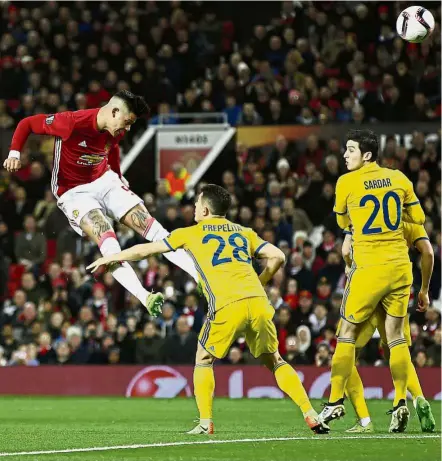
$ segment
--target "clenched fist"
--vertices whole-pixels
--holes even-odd
[[[3,166],[9,172],[14,172],[18,171],[21,167],[21,163],[20,159],[12,157],[5,159]]]

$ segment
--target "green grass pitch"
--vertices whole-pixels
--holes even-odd
[[[332,424],[332,431],[327,437],[314,435],[305,427],[300,411],[288,400],[241,400],[215,399],[214,416],[216,434],[212,436],[188,436],[184,432],[192,428],[197,413],[194,401],[190,399],[156,400],[151,399],[34,397],[1,397],[0,402],[0,459],[30,461],[105,460],[206,461],[314,461],[405,461],[440,460],[441,452],[440,423],[441,417],[440,402],[431,402],[438,426],[436,433],[425,439],[410,401],[409,405],[412,415],[407,433],[398,435],[388,434],[389,417],[385,413],[390,407],[390,401],[368,401],[376,433],[352,436],[343,432],[356,421],[351,405],[347,403],[347,417]],[[98,451],[32,454],[28,452],[51,451],[156,444],[164,445],[134,448],[110,449]],[[320,401],[314,401],[315,409],[320,410]],[[276,438],[289,440],[267,440]]]

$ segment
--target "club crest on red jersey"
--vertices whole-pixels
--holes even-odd
[[[53,122],[55,118],[55,115],[48,115],[50,116],[46,117],[45,121],[46,125],[51,125]]]
[[[104,157],[97,155],[89,154],[85,154],[80,156],[79,160],[77,163],[81,165],[90,166],[97,165],[102,162]]]

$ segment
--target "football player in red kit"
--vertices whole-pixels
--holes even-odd
[[[142,97],[125,90],[115,94],[106,105],[98,109],[92,109],[46,115],[42,114],[27,117],[20,121],[13,135],[8,158],[4,161],[4,166],[10,173],[21,169],[20,153],[30,133],[55,136],[54,157],[51,185],[52,191],[57,200],[57,204],[66,216],[74,230],[81,235],[85,234],[97,244],[103,256],[121,252],[120,246],[110,222],[106,216],[116,219],[132,229],[149,241],[162,240],[170,234],[162,225],[149,214],[141,198],[130,191],[121,175],[118,143],[139,117],[149,112],[148,106]],[[142,285],[132,267],[127,263],[109,268],[116,280],[141,301],[152,315],[159,315],[164,297],[160,294],[150,294]],[[183,249],[165,254],[165,257],[187,272],[198,282],[198,275],[192,260]]]

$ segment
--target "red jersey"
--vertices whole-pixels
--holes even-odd
[[[99,109],[89,109],[72,112],[68,111],[50,115],[42,114],[28,117],[20,121],[14,133],[11,144],[10,150],[21,151],[30,133],[41,135],[55,136],[54,155],[51,186],[54,195],[57,199],[68,190],[80,185],[89,183],[99,178],[110,168],[121,177],[119,151],[119,141],[124,137],[124,133],[114,138],[108,131],[100,132],[97,127],[97,116]]]

